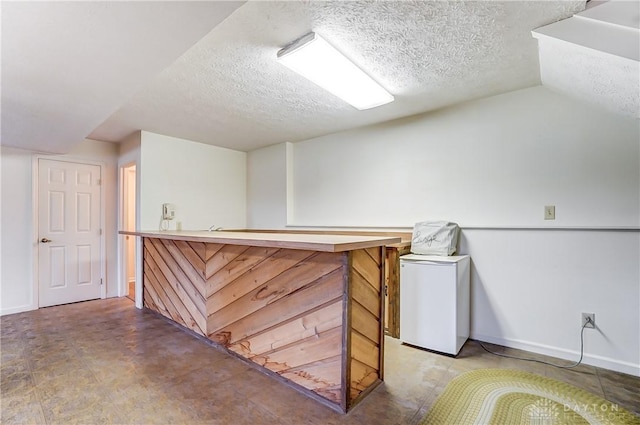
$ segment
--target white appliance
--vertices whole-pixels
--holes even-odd
[[[400,340],[412,345],[456,356],[469,336],[470,320],[470,259],[469,255],[453,256],[433,256],[411,254],[400,257]]]

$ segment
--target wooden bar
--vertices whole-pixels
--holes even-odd
[[[275,233],[263,232],[215,231],[211,232],[205,231],[175,231],[149,232],[120,231],[121,234],[179,241],[214,243],[230,245],[270,247],[280,248],[299,249],[327,252],[343,252],[366,248],[371,248],[401,242],[400,237],[331,234]]]
[[[400,332],[400,264],[399,260],[400,256],[410,253],[411,241],[386,246],[385,273],[385,330],[388,335],[395,338],[399,338]]]
[[[243,233],[241,238],[234,232],[126,232],[143,237],[144,287],[144,306],[207,338],[319,401],[341,412],[346,412],[383,380],[384,342],[384,320],[385,244],[399,243],[399,238],[337,235],[307,235]]]

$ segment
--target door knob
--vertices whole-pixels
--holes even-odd
[[[45,238],[43,238],[39,241],[42,243],[47,243],[52,242],[52,240]]]

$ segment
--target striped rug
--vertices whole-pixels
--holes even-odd
[[[466,373],[457,377],[450,382],[419,425],[575,425],[581,424],[600,425],[640,425],[639,417],[617,405],[571,385],[527,372],[501,369],[484,369]]]

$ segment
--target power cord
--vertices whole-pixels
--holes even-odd
[[[486,348],[480,341],[476,341],[484,350],[491,354],[502,357],[520,360],[540,363],[563,369],[569,369],[574,368],[580,365],[583,359],[584,349],[584,340],[583,336],[585,327],[593,322],[590,317],[587,317],[581,329],[580,336],[581,343],[580,352],[580,356],[579,360],[575,363],[571,365],[566,366],[558,365],[548,362],[540,360],[527,358],[523,358],[515,356],[499,353],[494,352]]]

